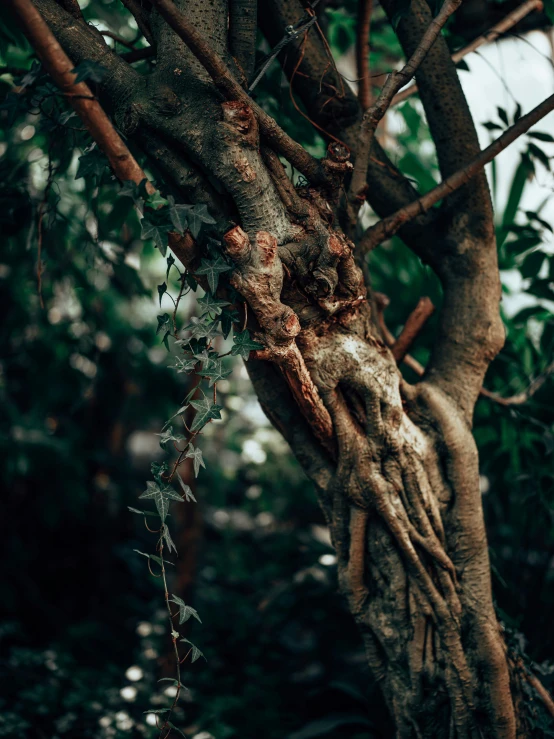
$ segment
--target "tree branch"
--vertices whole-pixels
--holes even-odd
[[[416,307],[409,316],[400,334],[392,347],[392,354],[398,365],[404,359],[414,341],[428,319],[436,308],[428,297],[422,297],[419,301]]]
[[[82,120],[90,134],[107,157],[117,177],[122,181],[131,180],[139,184],[146,176],[116,131],[108,117],[86,84],[82,82],[75,84],[74,64],[66,54],[54,36],[43,18],[30,0],[8,0],[18,19],[24,33],[40,58],[44,67],[67,98]],[[149,182],[146,186],[150,193],[156,191]]]
[[[270,145],[280,153],[314,184],[325,184],[327,180],[326,171],[321,162],[313,157],[278,126],[274,119],[262,110],[248,95],[233,77],[230,71],[220,57],[214,53],[202,37],[184,15],[179,11],[171,0],[152,0],[155,7],[167,23],[184,42],[210,75],[219,91],[229,100],[237,100],[249,106],[253,111],[258,121],[262,133]]]
[[[250,81],[255,65],[255,60],[257,25],[257,0],[229,0],[229,41],[231,53],[235,59],[243,73],[246,81]]]
[[[155,40],[153,36],[150,21],[150,13],[144,6],[144,5],[136,0],[121,0],[122,3],[133,16],[139,29],[150,45],[155,48]]]
[[[445,0],[436,18],[432,19],[416,48],[403,68],[399,71],[392,72],[388,77],[378,98],[364,114],[359,130],[355,164],[348,196],[351,204],[355,203],[357,198],[366,184],[367,169],[372,141],[378,124],[388,109],[395,94],[412,78],[430,50],[448,19],[460,5],[462,0]],[[357,216],[357,207],[353,216]]]
[[[535,10],[540,11],[543,7],[543,0],[528,0],[508,14],[499,22],[486,32],[461,49],[452,54],[452,61],[456,64],[468,55],[482,46],[488,43],[492,43],[514,26],[527,15]],[[391,103],[391,107],[396,105],[418,92],[418,85],[415,83],[395,95]]]
[[[369,43],[370,37],[371,19],[373,8],[373,0],[358,0],[358,11],[356,45],[356,53],[358,88],[358,98],[363,112],[370,107],[372,96],[369,59],[370,47]]]
[[[523,116],[497,139],[480,153],[472,162],[453,174],[437,186],[407,206],[400,209],[395,213],[367,229],[360,242],[361,249],[367,253],[398,231],[405,223],[429,210],[432,206],[468,182],[503,150],[531,128],[535,124],[554,109],[554,95],[552,95],[528,113]]]

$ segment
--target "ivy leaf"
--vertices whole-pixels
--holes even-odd
[[[200,267],[195,272],[196,275],[206,275],[206,276],[211,293],[215,295],[219,281],[219,275],[232,269],[232,267],[225,262],[221,256],[217,256],[215,260],[210,261],[206,259],[202,259]]]
[[[163,533],[163,537],[167,545],[169,553],[173,550],[177,555],[177,549],[173,541],[168,528],[167,525],[164,525]]]
[[[233,336],[234,345],[231,350],[231,354],[236,356],[240,355],[245,361],[249,359],[250,351],[262,349],[265,347],[258,342],[254,341],[250,338],[250,334],[248,330],[245,330]]]
[[[166,256],[167,250],[167,234],[171,229],[171,225],[167,220],[166,214],[162,211],[146,211],[141,223],[142,235],[143,240],[151,238],[164,257]]]
[[[170,254],[167,258],[167,262],[166,281],[169,277],[169,273],[176,260],[174,258],[172,254]]]
[[[237,310],[229,310],[223,309],[220,320],[221,322],[221,326],[224,339],[228,339],[227,338],[231,331],[233,324],[238,322],[240,317]]]
[[[179,624],[181,625],[193,617],[201,623],[202,623],[200,618],[196,610],[190,606],[186,605],[182,599],[175,595],[168,599],[179,607]]]
[[[165,314],[159,315],[157,317],[158,325],[157,327],[156,334],[159,334],[161,330],[165,328],[169,323],[170,318],[168,313],[163,313]]]
[[[133,513],[142,515],[146,517],[157,517],[157,514],[154,513],[149,511],[144,511],[128,506],[128,510]]]
[[[192,502],[196,503],[197,501],[194,495],[190,486],[186,485],[182,479],[179,474],[177,474],[179,481],[187,502]]]
[[[207,661],[202,651],[192,643],[192,642],[185,638],[181,638],[180,641],[189,644],[192,652],[191,657],[191,663],[193,663],[201,657]]]
[[[198,431],[208,422],[213,419],[221,419],[221,414],[222,406],[215,404],[210,398],[203,398],[196,401],[192,400],[190,404],[197,412],[191,425],[191,431]]]
[[[187,213],[192,206],[180,204],[176,204],[172,195],[168,196],[169,208],[169,216],[174,227],[178,233],[183,234],[188,227],[188,222]]]
[[[217,363],[212,363],[212,365],[202,369],[198,374],[201,376],[209,379],[209,387],[212,387],[216,383],[224,379],[230,375],[232,371],[231,369],[227,370],[222,370],[222,362],[218,361]]]
[[[90,80],[98,83],[102,81],[108,70],[102,65],[92,60],[84,60],[77,65],[72,71],[76,76],[74,82],[76,84],[85,80]]]
[[[168,205],[168,201],[156,190],[156,191],[148,195],[146,201],[148,206],[153,210],[157,210],[163,207]]]
[[[174,435],[173,432],[173,427],[169,425],[168,429],[157,435],[160,436],[160,446],[165,449],[165,445],[170,441],[174,441],[178,442],[186,440],[184,436],[180,434]]]
[[[145,553],[137,549],[133,549],[133,551],[143,556],[148,559],[150,559],[154,561],[160,565],[162,565],[162,563],[173,565],[173,563],[169,561],[152,554]]]
[[[159,516],[162,522],[165,522],[169,508],[169,501],[160,488],[157,483],[148,480],[147,485],[147,490],[142,493],[139,497],[141,499],[153,499],[155,503]]]
[[[192,316],[190,321],[183,329],[183,331],[190,331],[191,335],[189,339],[179,340],[177,343],[181,345],[189,344],[191,339],[199,339],[206,338],[211,339],[222,334],[217,328],[217,324],[210,321],[205,317],[200,318]]]
[[[185,458],[191,458],[193,461],[193,465],[195,477],[198,477],[199,471],[201,466],[207,469],[203,459],[203,455],[202,451],[198,447],[194,447],[193,443],[189,443],[189,444]]]
[[[231,304],[228,301],[217,299],[212,294],[207,292],[204,296],[197,301],[202,307],[201,316],[209,313],[215,314],[218,317],[222,312],[222,308]]]
[[[94,147],[84,153],[79,159],[79,164],[75,179],[79,179],[82,177],[86,179],[92,178],[97,181],[108,168],[108,160],[100,150],[94,146]]]
[[[204,204],[197,204],[193,206],[183,206],[188,209],[187,219],[188,221],[188,226],[194,238],[197,240],[202,224],[207,224],[212,225],[216,223],[215,219],[208,213],[207,206]]]
[[[162,341],[168,353],[170,352],[169,341],[168,341],[170,334],[171,336],[171,331],[167,330],[164,335]]]
[[[157,289],[159,297],[159,302],[161,308],[161,301],[163,296],[167,291],[167,286],[166,282],[161,283],[163,284],[157,286]]]
[[[179,502],[183,502],[182,497],[175,492],[170,486],[160,486],[157,482],[147,481],[147,489],[138,497],[141,499],[153,499],[162,522],[165,522],[169,507],[169,500],[174,500]]]
[[[198,284],[193,275],[186,271],[185,276],[185,280],[190,289],[194,292],[196,292],[198,288]]]
[[[197,363],[196,359],[183,359],[178,357],[176,359],[176,363],[173,368],[179,373],[188,373],[193,372],[195,368]]]

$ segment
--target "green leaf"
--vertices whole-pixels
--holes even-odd
[[[550,134],[544,132],[534,131],[530,131],[526,134],[529,136],[543,142],[554,142],[554,137]]]
[[[180,434],[173,434],[173,428],[174,427],[170,426],[160,434],[156,434],[160,437],[160,445],[162,448],[170,441],[180,442],[185,440],[184,436]]]
[[[182,497],[177,494],[170,486],[166,486],[160,487],[158,483],[149,481],[147,483],[147,489],[138,497],[141,499],[153,499],[162,522],[164,522],[168,512],[169,506],[169,500],[174,500],[179,502],[183,502]]]
[[[224,379],[230,375],[233,369],[226,370],[222,369],[222,363],[220,359],[218,362],[213,362],[207,367],[202,369],[197,373],[201,376],[209,379],[209,387],[213,387],[214,384]]]
[[[189,373],[195,370],[197,363],[195,358],[189,359],[183,359],[178,357],[176,359],[176,363],[173,368],[179,373]]]
[[[184,482],[178,472],[177,476],[187,502],[192,502],[196,503],[197,501],[193,493],[191,487],[184,483]]]
[[[141,222],[142,239],[153,239],[156,247],[160,250],[161,254],[165,257],[167,252],[167,234],[171,229],[171,225],[167,220],[166,216],[163,211],[153,211],[147,210]]]
[[[207,206],[204,204],[197,204],[193,206],[182,206],[188,209],[187,219],[188,221],[188,226],[195,240],[198,236],[201,228],[203,224],[207,224],[212,225],[216,223],[215,219],[208,213]]]
[[[509,124],[509,119],[507,113],[504,108],[503,108],[499,106],[497,108],[497,112],[500,119],[507,127]]]
[[[536,277],[541,269],[545,256],[544,252],[536,251],[527,255],[523,261],[520,270],[522,277],[527,278]]]
[[[217,316],[221,314],[223,307],[230,305],[228,301],[218,299],[208,292],[201,298],[197,300],[198,304],[202,306],[201,317],[207,313],[213,314]]]
[[[231,350],[231,354],[236,356],[237,355],[241,356],[244,360],[248,360],[250,351],[263,349],[265,347],[258,342],[254,341],[250,338],[250,334],[248,330],[245,330],[233,336],[234,345]]]
[[[189,445],[187,449],[186,458],[191,458],[193,461],[193,465],[195,477],[198,477],[199,471],[201,466],[206,468],[203,458],[203,453],[198,447],[194,447],[193,443],[189,443]]]
[[[223,309],[220,320],[221,322],[221,327],[224,339],[227,339],[228,335],[230,334],[233,324],[238,322],[240,318],[239,314],[237,310],[229,310]]]
[[[550,158],[546,155],[544,151],[534,144],[530,142],[528,146],[528,151],[530,155],[534,157],[543,164],[546,169],[550,171]]]
[[[90,80],[98,83],[102,81],[108,70],[102,65],[92,60],[82,60],[72,71],[76,76],[74,82],[74,84],[87,80]]]
[[[155,555],[151,554],[145,553],[137,549],[133,549],[133,551],[143,556],[148,559],[150,559],[154,561],[160,565],[162,565],[162,563],[173,565],[173,563],[167,560],[163,559],[163,560],[159,557]]]
[[[166,282],[161,283],[163,284],[157,286],[158,295],[159,297],[159,302],[161,308],[161,301],[163,296],[167,291],[167,286]]]
[[[189,644],[192,652],[191,657],[191,663],[193,663],[202,657],[207,661],[202,651],[192,643],[192,642],[185,638],[180,639],[181,642]]]
[[[189,205],[176,204],[172,195],[168,196],[169,208],[169,215],[172,223],[175,229],[178,233],[183,234],[188,227],[188,222],[187,213],[193,207]]]
[[[142,712],[145,714],[150,714],[148,713],[155,714],[162,714],[167,712],[171,710],[170,708],[166,708],[162,709],[150,709],[146,711]]]
[[[205,275],[212,294],[215,294],[219,281],[219,275],[232,269],[232,267],[225,262],[221,256],[217,256],[215,260],[211,261],[206,259],[202,259],[200,267],[195,272],[196,275]]]
[[[168,205],[168,202],[157,190],[152,193],[148,194],[146,202],[147,202],[148,206],[154,210],[158,210],[163,207]]]
[[[190,404],[197,412],[193,420],[191,427],[191,431],[198,431],[208,422],[213,419],[221,419],[221,414],[222,406],[215,404],[210,398],[203,398],[199,400],[192,400]]]
[[[200,318],[192,316],[190,321],[182,330],[187,332],[191,332],[190,338],[176,341],[180,345],[186,345],[190,343],[191,339],[201,339],[203,338],[212,339],[222,334],[217,328],[217,323],[210,320],[209,317],[204,316]]]
[[[176,260],[174,258],[172,254],[170,254],[167,258],[167,263],[166,280],[170,279],[169,278],[169,273]]]
[[[164,525],[163,534],[162,534],[168,548],[168,551],[171,555],[172,549],[177,555],[177,549],[173,541],[168,528],[167,525]]]
[[[186,605],[182,599],[174,595],[169,600],[179,606],[179,624],[181,625],[193,617],[201,623],[202,623],[200,618],[196,610],[190,606]]]
[[[169,313],[165,313],[157,316],[158,325],[157,327],[156,334],[159,334],[162,329],[166,328],[169,323],[170,319]]]
[[[157,517],[157,514],[153,513],[154,512],[144,511],[128,506],[128,510],[131,512],[142,515],[146,517]]]
[[[99,149],[94,146],[82,155],[79,159],[79,164],[75,179],[83,178],[88,179],[98,180],[109,167],[108,161],[104,154]]]

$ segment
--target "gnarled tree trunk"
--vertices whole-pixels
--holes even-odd
[[[102,98],[125,135],[144,151],[164,179],[167,190],[184,202],[205,203],[216,218],[222,252],[233,267],[230,282],[249,305],[250,327],[267,348],[252,355],[246,364],[264,411],[286,439],[315,486],[337,550],[340,588],[362,633],[371,672],[381,688],[401,739],[428,737],[465,739],[526,737],[522,716],[516,716],[517,688],[492,602],[487,542],[480,497],[478,459],[471,429],[473,409],[489,362],[503,346],[503,331],[498,309],[500,290],[490,197],[483,172],[444,199],[440,208],[407,220],[399,235],[437,274],[445,291],[436,344],[424,377],[415,386],[405,382],[377,326],[374,297],[362,274],[364,241],[356,219],[362,196],[382,218],[417,199],[418,194],[373,140],[365,174],[366,188],[345,198],[356,154],[362,110],[331,66],[321,34],[301,35],[289,45],[283,66],[310,117],[331,140],[325,160],[314,160],[283,133],[241,88],[253,68],[257,24],[273,45],[304,15],[296,0],[265,0],[257,11],[252,0],[214,0],[204,2],[158,0],[142,3],[139,19],[156,45],[156,68],[142,76],[109,49],[95,30],[53,0],[34,1],[72,60],[93,59],[109,70],[101,85]],[[440,35],[428,50],[416,76],[444,179],[467,166],[479,153],[475,129],[446,45]],[[424,0],[413,0],[396,31],[408,57],[419,48],[433,18]],[[188,233],[170,238],[171,248],[193,274],[204,253]],[[294,188],[279,157],[285,157],[305,174],[310,184]],[[392,0],[383,0],[387,13],[394,14]]]

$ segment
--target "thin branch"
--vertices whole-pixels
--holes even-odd
[[[133,51],[126,52],[120,55],[120,58],[125,61],[129,64],[147,59],[152,58],[156,56],[156,51],[155,47],[151,46],[146,47],[132,50]]]
[[[82,120],[92,137],[107,157],[114,172],[121,181],[131,180],[139,184],[146,176],[123,141],[117,133],[110,120],[86,84],[82,82],[74,85],[75,75],[72,71],[75,65],[66,54],[54,36],[43,18],[30,0],[10,0],[10,4],[21,25],[23,31],[40,58],[45,68],[58,86],[67,97],[70,103]],[[156,191],[149,182],[146,186],[150,193]]]
[[[356,54],[358,87],[358,98],[363,111],[367,110],[370,106],[372,97],[371,88],[370,66],[369,61],[370,46],[369,41],[370,37],[371,19],[373,8],[373,0],[359,0],[358,5],[358,23],[356,41]]]
[[[167,23],[185,43],[210,75],[219,91],[229,100],[238,100],[249,106],[255,114],[261,131],[270,145],[280,153],[314,184],[326,183],[327,179],[326,172],[320,161],[311,156],[307,151],[280,128],[274,119],[262,110],[249,96],[235,79],[225,64],[206,42],[204,38],[177,8],[171,0],[152,0],[152,3]]]
[[[544,371],[529,384],[526,390],[512,396],[504,397],[483,387],[480,390],[480,395],[501,405],[506,407],[523,404],[530,400],[533,396],[545,383],[554,372],[554,361],[548,365]],[[390,302],[388,296],[375,291],[374,296],[377,310],[377,318],[380,331],[385,342],[395,357],[399,352],[395,350],[396,345],[400,340],[410,320],[411,316],[407,320],[406,325],[397,340],[386,324],[383,312]],[[396,363],[402,362],[419,376],[423,376],[426,368],[408,352],[399,358]]]
[[[554,701],[547,690],[536,676],[523,666],[524,676],[527,681],[534,689],[542,700],[543,704],[550,715],[554,718]]]
[[[519,137],[524,134],[536,123],[554,109],[554,96],[553,94],[521,118],[490,145],[486,148],[470,163],[453,174],[437,186],[416,200],[366,230],[359,244],[361,251],[367,253],[384,241],[392,236],[405,224],[417,216],[425,213],[435,204],[468,182],[502,151]]]
[[[395,94],[412,78],[430,50],[448,19],[460,5],[462,0],[445,0],[438,15],[431,22],[422,37],[416,49],[404,67],[399,71],[393,71],[388,77],[379,96],[373,105],[365,112],[360,126],[355,164],[349,192],[349,202],[354,203],[357,197],[362,191],[366,183],[367,171],[372,141],[378,124],[388,109]]]
[[[436,308],[428,297],[422,297],[413,311],[409,316],[400,334],[396,340],[392,348],[392,354],[398,364],[404,359],[415,339],[422,329],[424,325]]]
[[[149,12],[139,0],[121,0],[122,3],[133,16],[139,29],[151,46],[155,47],[155,40],[151,31]]]
[[[468,55],[487,43],[493,42],[508,31],[527,15],[535,10],[540,11],[543,7],[543,0],[528,0],[521,5],[506,16],[489,30],[452,55],[452,60],[456,64]],[[396,105],[418,92],[418,87],[417,82],[413,84],[397,93],[392,100],[391,107]]]
[[[114,33],[108,30],[101,31],[102,36],[110,38],[116,42],[124,46],[129,49],[133,49],[134,47],[133,43]]]

